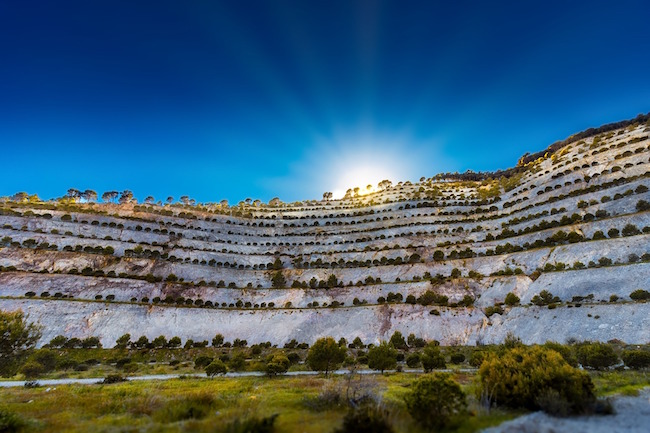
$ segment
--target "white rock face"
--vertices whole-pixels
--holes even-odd
[[[633,126],[580,140],[527,165],[513,182],[450,182],[433,178],[413,184],[407,182],[368,196],[333,202],[313,201],[275,206],[199,207],[96,204],[18,203],[0,200],[0,309],[23,309],[44,326],[43,344],[60,333],[70,337],[99,336],[106,347],[122,334],[210,339],[218,332],[229,338],[281,344],[292,339],[309,342],[326,335],[376,342],[397,331],[450,344],[498,343],[511,331],[525,342],[617,339],[631,343],[649,342],[648,303],[631,303],[630,292],[650,289],[650,213],[641,204],[650,200],[650,142],[646,125]],[[450,307],[411,305],[412,301],[430,290],[449,299]],[[485,310],[503,302],[510,291],[519,297],[522,305],[488,317]],[[525,306],[544,289],[561,300],[556,308]],[[286,281],[285,288],[273,288],[272,279],[279,271]],[[482,195],[490,188],[500,188],[498,201]],[[400,303],[380,306],[380,299],[401,296]],[[551,243],[561,231],[574,237]],[[321,287],[331,276],[338,281],[332,288]],[[472,308],[456,305],[464,299],[473,299]],[[187,301],[197,306],[209,301],[210,308],[188,307]],[[113,296],[116,303],[95,302]],[[57,299],[40,298],[45,291]],[[277,258],[282,270],[272,269]],[[164,282],[172,275],[180,282]]]

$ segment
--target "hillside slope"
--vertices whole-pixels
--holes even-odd
[[[497,176],[471,180],[437,176],[414,183],[384,184],[380,192],[338,200],[291,203],[221,205],[79,203],[72,200],[43,202],[23,196],[0,201],[0,309],[22,309],[45,327],[41,344],[61,333],[69,337],[99,336],[106,347],[122,334],[189,338],[202,341],[221,333],[230,341],[239,338],[252,343],[268,341],[281,345],[292,339],[310,343],[324,335],[375,342],[399,331],[450,344],[477,344],[499,342],[511,331],[527,343],[569,339],[620,340],[630,343],[650,343],[650,304],[629,298],[634,290],[650,290],[650,144],[648,124],[631,122],[628,126],[563,142],[558,148]],[[503,305],[508,292],[519,297],[519,304]],[[538,296],[544,289],[553,295],[545,301]]]

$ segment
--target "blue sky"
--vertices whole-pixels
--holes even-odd
[[[522,153],[535,151],[582,129],[628,118],[650,111],[650,5],[647,1],[583,2],[286,1],[37,1],[0,2],[0,146],[4,160],[0,172],[0,196],[24,190],[48,198],[62,196],[69,187],[99,191],[131,189],[138,198],[188,195],[201,202],[279,197],[288,201],[320,197],[324,191],[340,190],[383,179],[414,180],[442,171],[489,170],[511,167]]]

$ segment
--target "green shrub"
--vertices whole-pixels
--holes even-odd
[[[469,360],[469,362],[470,366],[478,368],[486,357],[487,356],[487,352],[486,351],[478,350],[474,350],[471,354]]]
[[[438,429],[448,425],[452,417],[463,412],[466,407],[466,397],[459,384],[453,380],[450,374],[444,373],[433,373],[417,380],[413,383],[409,392],[404,398],[408,412],[417,423],[427,429]]]
[[[450,355],[450,362],[453,364],[460,364],[464,362],[466,358],[464,354],[459,352],[455,352]]]
[[[386,410],[372,402],[365,402],[358,407],[349,410],[346,414],[343,420],[343,425],[338,429],[333,432],[337,433],[392,433],[394,431],[388,419],[388,414]]]
[[[21,373],[28,379],[33,379],[37,378],[43,374],[45,370],[43,366],[39,363],[35,361],[31,360],[25,363],[20,369],[20,373]]]
[[[402,332],[396,331],[395,331],[391,337],[389,343],[396,349],[407,349],[408,347],[405,339],[401,333]]]
[[[650,300],[650,294],[647,290],[639,289],[634,291],[630,293],[630,298],[636,301]]]
[[[8,409],[0,407],[0,432],[7,433],[14,433],[22,431],[25,426],[26,426],[26,422],[20,417]]]
[[[219,359],[214,359],[210,364],[205,367],[206,375],[209,377],[213,377],[217,375],[225,375],[228,370],[225,364]]]
[[[217,427],[216,433],[270,433],[274,432],[274,423],[278,415],[275,414],[270,416],[261,418],[255,417],[249,417],[242,420],[238,419],[224,425]]]
[[[56,367],[58,359],[57,355],[54,351],[47,349],[40,349],[35,351],[29,359],[39,364],[43,367],[43,372],[48,372],[53,371]]]
[[[650,210],[650,204],[648,201],[644,200],[639,200],[636,205],[636,208],[638,212]]]
[[[557,415],[583,413],[589,411],[595,402],[594,387],[588,374],[570,366],[558,352],[540,346],[526,347],[521,346],[506,350],[502,355],[491,354],[484,360],[479,369],[479,391],[480,397],[488,398],[491,402],[510,408],[524,408],[530,410],[544,410]],[[551,395],[555,400],[550,400]]]
[[[126,382],[127,380],[126,378],[118,374],[109,374],[99,383],[104,384],[113,384],[117,383]]]
[[[323,371],[326,376],[329,372],[337,369],[345,359],[346,350],[345,347],[340,347],[336,341],[331,337],[324,338],[320,338],[310,347],[306,360],[308,367],[315,371]]]
[[[206,393],[194,393],[196,394],[185,395],[169,401],[162,407],[154,413],[154,419],[163,423],[170,423],[192,419],[202,419],[212,412],[214,406],[215,400],[213,395]]]
[[[641,234],[641,232],[635,225],[631,224],[626,224],[622,230],[623,237],[624,236],[632,236],[636,235]]]
[[[578,367],[578,361],[571,347],[566,345],[563,345],[559,343],[551,341],[547,341],[542,347],[558,352],[567,363],[573,367]]]
[[[501,315],[504,313],[503,308],[499,305],[495,305],[493,306],[489,306],[484,309],[484,314],[488,317],[490,317],[495,314],[499,314]]]
[[[542,290],[539,294],[532,297],[531,303],[538,306],[545,306],[554,303],[560,302],[560,298],[552,295],[552,293],[546,290]]]
[[[429,343],[424,349],[421,355],[421,361],[424,371],[428,373],[434,369],[442,369],[446,368],[445,358],[442,354],[438,346],[434,343]]]
[[[209,356],[203,355],[196,357],[194,364],[195,364],[195,368],[199,369],[200,368],[204,368],[210,364],[213,360],[213,358]]]
[[[241,371],[245,369],[246,365],[246,360],[244,354],[241,352],[236,352],[232,357],[228,363],[228,368],[233,371]]]
[[[611,346],[605,343],[597,342],[585,342],[576,345],[576,349],[577,359],[583,367],[590,368],[598,370],[602,370],[617,364],[620,360]]]
[[[291,363],[288,357],[283,353],[277,353],[274,355],[270,356],[267,362],[265,367],[265,371],[268,376],[274,376],[280,374],[286,373]]]
[[[374,370],[378,370],[383,373],[385,370],[394,369],[397,363],[397,351],[388,343],[383,340],[380,344],[369,349],[368,354],[368,367]]]
[[[420,366],[421,362],[421,357],[419,353],[411,353],[413,354],[409,354],[406,358],[406,363],[409,368],[416,368]]]
[[[650,367],[650,352],[643,350],[626,350],[622,353],[621,357],[626,366],[632,369],[642,369]]]
[[[510,306],[514,306],[519,304],[520,303],[520,299],[518,296],[511,292],[509,292],[506,296],[504,301],[506,305]]]

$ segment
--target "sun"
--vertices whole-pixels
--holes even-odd
[[[336,171],[337,177],[335,181],[336,186],[332,191],[334,199],[338,199],[343,198],[348,190],[353,190],[357,196],[362,196],[370,194],[379,190],[378,183],[383,180],[395,178],[396,174],[387,161],[382,161],[376,155],[370,158],[362,156],[353,156],[346,160],[337,162],[339,166]],[[372,159],[372,162],[363,162],[363,159]]]
[[[433,173],[443,167],[444,160],[438,152],[439,144],[438,140],[433,138],[416,138],[407,131],[381,131],[374,128],[361,126],[353,130],[339,129],[327,135],[314,135],[312,144],[305,148],[305,152],[292,163],[290,174],[282,179],[284,185],[288,185],[295,190],[306,190],[312,197],[331,192],[330,199],[340,199],[345,197],[348,190],[353,190],[352,196],[366,196],[383,189],[377,185],[385,179],[395,184],[401,181],[419,179],[423,173]],[[359,189],[354,193],[355,188]]]

